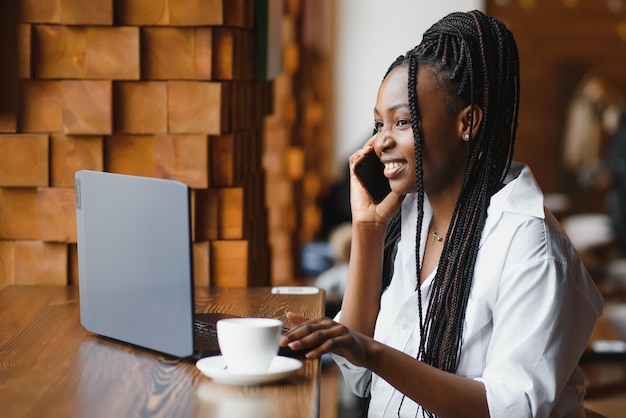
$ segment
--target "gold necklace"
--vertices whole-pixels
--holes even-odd
[[[435,244],[434,243],[436,239],[439,243],[440,242],[443,240],[443,237],[437,233],[437,231],[435,227],[433,227],[432,235],[431,244]]]

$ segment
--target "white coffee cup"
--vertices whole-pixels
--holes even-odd
[[[220,350],[229,371],[249,373],[261,373],[267,371],[272,361],[276,357],[279,347],[279,341],[283,324],[281,320],[266,318],[230,318],[217,321],[217,333]]]

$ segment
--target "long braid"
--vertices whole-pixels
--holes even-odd
[[[423,217],[424,195],[422,157],[422,149],[421,132],[419,128],[419,117],[417,107],[416,89],[417,83],[417,60],[414,54],[408,54],[408,63],[409,69],[408,74],[408,86],[409,106],[411,117],[411,123],[414,136],[414,144],[416,159],[415,173],[417,188],[417,212],[418,216],[417,220],[415,258],[418,275],[418,284],[417,288],[418,294],[418,311],[420,324],[424,323],[422,315],[422,300],[421,289],[419,285],[420,257],[419,252]],[[418,358],[424,357],[424,342],[426,338],[426,329],[420,326],[421,336],[421,341],[418,353]]]
[[[517,48],[513,36],[503,23],[478,11],[466,13],[452,13],[438,22],[425,32],[422,43],[396,60],[387,72],[404,63],[408,64],[409,103],[415,146],[418,218],[416,236],[416,266],[419,284],[420,266],[419,253],[423,212],[424,192],[422,170],[422,145],[416,94],[417,65],[426,65],[438,69],[441,86],[447,89],[451,100],[447,105],[454,111],[470,104],[470,133],[473,127],[473,112],[477,105],[482,111],[482,121],[476,135],[470,138],[465,166],[464,180],[457,199],[435,277],[432,283],[427,313],[422,323],[421,295],[420,286],[417,286],[419,306],[421,340],[418,357],[427,363],[451,373],[456,373],[461,353],[465,314],[473,280],[475,263],[491,197],[500,189],[511,164],[519,113],[519,64]],[[387,237],[399,238],[399,220],[388,229]],[[385,250],[385,263],[392,263],[393,252]],[[385,274],[391,274],[391,270],[386,269]],[[429,416],[434,416],[428,411],[423,411]]]
[[[512,36],[502,23],[479,12],[473,12],[468,14],[454,13],[445,18],[424,34],[424,40],[443,36],[461,44],[459,48],[429,50],[420,55],[420,62],[435,65],[445,74],[451,74],[451,86],[458,85],[456,95],[464,98],[473,106],[477,105],[483,110],[483,121],[476,137],[470,139],[463,185],[459,193],[433,285],[427,316],[429,330],[425,361],[446,371],[456,372],[461,350],[461,342],[466,308],[472,283],[476,258],[491,196],[499,189],[509,167],[512,156],[517,120],[519,81],[519,67],[516,48]],[[456,50],[465,52],[458,56],[443,53]],[[462,75],[460,80],[454,78],[455,74]],[[514,75],[509,74],[512,68]]]

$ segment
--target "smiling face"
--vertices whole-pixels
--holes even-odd
[[[417,110],[422,138],[424,189],[430,196],[440,193],[450,193],[456,198],[463,179],[467,143],[462,138],[464,133],[468,132],[464,110],[451,109],[449,97],[438,81],[435,71],[431,67],[423,65],[418,68],[417,79]],[[401,65],[390,72],[380,86],[374,112],[376,135],[374,146],[375,151],[385,165],[385,176],[389,179],[391,187],[396,193],[403,194],[416,192],[416,167],[414,143],[407,87],[408,75],[407,65]]]

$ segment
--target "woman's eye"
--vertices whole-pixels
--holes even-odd
[[[410,127],[410,120],[406,119],[399,119],[396,124],[399,127]]]
[[[374,133],[378,133],[383,127],[383,123],[381,122],[376,121],[375,123],[374,121]]]

